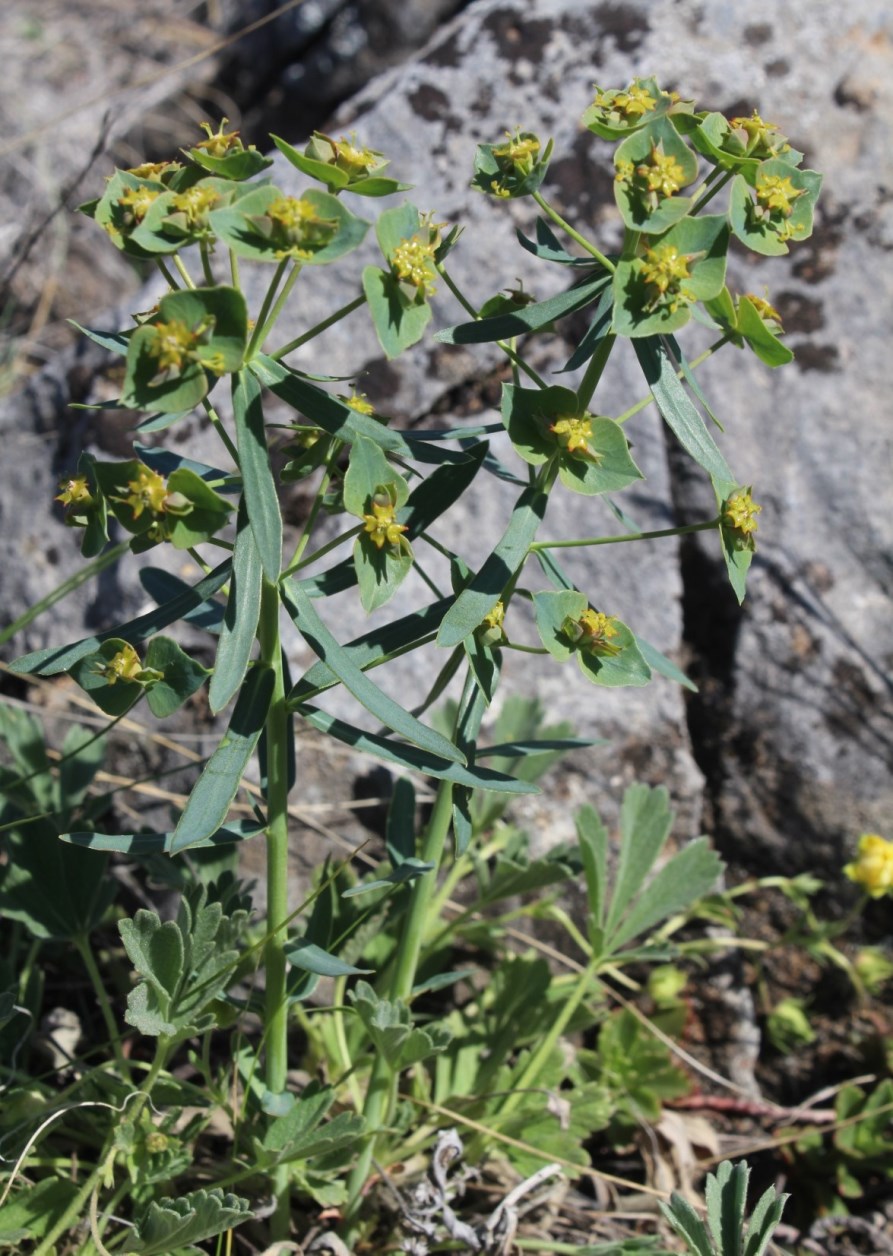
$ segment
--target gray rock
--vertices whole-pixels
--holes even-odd
[[[555,138],[555,159],[543,191],[608,250],[618,241],[608,147],[578,128],[593,85],[624,85],[635,74],[650,74],[706,107],[739,114],[759,105],[826,176],[815,236],[784,259],[737,259],[734,280],[758,293],[766,282],[785,316],[797,364],[773,373],[748,354],[728,350],[702,368],[703,385],[727,428],[721,442],[733,469],[763,503],[759,546],[743,613],[730,599],[713,539],[579,550],[566,564],[583,589],[666,653],[689,658],[702,693],[686,705],[680,691],[661,679],[645,690],[612,692],[579,685],[577,672],[511,653],[506,670],[507,689],[541,695],[551,714],[572,719],[581,733],[611,739],[610,747],[575,756],[546,801],[524,807],[526,823],[566,837],[574,807],[586,799],[611,814],[631,777],[666,781],[683,810],[681,836],[697,831],[705,802],[709,827],[730,859],[753,870],[818,868],[833,877],[861,830],[885,831],[890,813],[891,541],[888,434],[880,410],[889,388],[890,291],[882,269],[892,236],[886,190],[891,186],[889,22],[872,0],[789,5],[783,26],[770,0],[754,0],[745,8],[716,0],[589,4],[576,0],[479,0],[436,36],[416,60],[379,78],[342,110],[330,130],[356,129],[362,141],[392,157],[394,174],[415,179],[417,204],[468,226],[450,269],[476,303],[520,277],[540,297],[563,279],[516,248],[512,230],[533,221],[527,202],[493,203],[466,188],[475,145],[519,124]],[[423,345],[395,362],[386,362],[362,313],[290,359],[303,369],[352,374],[380,409],[406,424],[458,423],[497,397],[498,359],[490,353]],[[637,459],[648,477],[641,491],[625,493],[624,508],[646,529],[708,516],[715,510],[708,488],[647,409],[629,424]],[[468,516],[448,519],[449,541],[476,564],[504,527],[514,495],[511,486],[492,479]],[[350,264],[328,270],[326,285],[307,282],[283,338],[295,335],[357,292]],[[555,537],[612,531],[613,521],[600,503],[562,493],[551,503],[545,531]],[[600,412],[617,414],[644,393],[630,345],[621,343],[595,399]],[[322,610],[341,638],[363,630],[353,601],[340,598]],[[417,656],[388,683],[418,694],[433,663]],[[542,345],[537,368],[552,370],[566,355],[566,344]],[[436,302],[436,326],[462,319],[443,293]],[[13,485],[7,508],[17,518],[30,492]],[[17,578],[18,597],[43,587],[34,571]],[[393,603],[395,613],[412,605],[419,589],[405,589]],[[30,545],[57,535],[38,517]],[[292,168],[277,163],[276,181],[291,186]],[[291,646],[297,667],[311,659],[297,640]],[[696,328],[683,344],[692,356],[699,344]],[[332,709],[356,715],[340,696]],[[71,636],[70,624],[56,624],[53,634]]]

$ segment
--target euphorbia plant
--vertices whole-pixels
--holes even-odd
[[[414,1026],[410,1010],[430,908],[451,841],[460,856],[470,840],[472,790],[514,797],[534,790],[523,774],[489,768],[479,732],[498,685],[504,650],[517,648],[515,623],[530,617],[543,644],[532,651],[564,663],[574,655],[586,680],[598,686],[646,685],[654,670],[684,681],[676,667],[589,590],[576,588],[555,555],[560,550],[714,530],[739,600],[753,553],[759,507],[731,470],[701,413],[695,365],[724,344],[751,348],[771,367],[787,360],[778,316],[767,301],[726,287],[726,256],[732,241],[769,255],[808,235],[820,181],[771,124],[699,111],[646,77],[618,91],[598,89],[583,124],[615,148],[616,201],[625,230],[621,253],[608,257],[580,224],[567,223],[543,194],[552,146],[525,129],[477,150],[472,186],[498,200],[530,196],[542,213],[523,249],[568,276],[566,288],[549,299],[460,292],[448,267],[459,233],[407,201],[379,214],[374,228],[382,257],[359,274],[355,299],[289,344],[277,340],[277,318],[299,284],[315,283],[316,267],[348,263],[371,226],[349,199],[394,196],[408,187],[383,173],[388,162],[354,138],[315,135],[302,152],[275,138],[283,157],[318,186],[294,195],[270,182],[269,161],[221,126],[176,160],[114,173],[101,199],[85,208],[118,249],[159,266],[172,290],[129,331],[87,334],[126,359],[120,406],[142,412],[135,435],[163,432],[198,405],[220,437],[220,467],[196,463],[161,445],[135,442],[133,459],[107,464],[85,453],[59,491],[70,525],[83,531],[83,554],[100,563],[114,519],[139,553],[167,543],[189,552],[204,574],[190,587],[150,569],[143,576],[159,607],[105,633],[20,658],[12,670],[49,676],[68,672],[105,712],[120,717],[145,696],[155,715],[168,715],[205,683],[209,674],[163,631],[189,616],[217,635],[208,693],[212,712],[231,710],[226,731],[169,832],[127,834],[65,833],[65,841],[107,852],[179,854],[263,835],[267,848],[267,921],[264,937],[263,1076],[255,1159],[275,1195],[274,1238],[287,1233],[290,1183],[332,1096],[308,1117],[287,1087],[289,1015],[321,974],[346,979],[362,971],[339,956],[326,913],[316,908],[296,933],[287,887],[288,803],[299,777],[294,754],[296,720],[438,786],[433,809],[420,842],[403,842],[387,880],[389,926],[400,940],[381,972],[353,992],[352,1013],[365,1035],[351,1068],[370,1072],[356,1100],[366,1124],[343,1113],[327,1125],[327,1152],[358,1150],[345,1199],[354,1217],[380,1136],[394,1109],[397,1076],[444,1049],[444,1032]],[[398,431],[356,391],[345,398],[287,363],[290,353],[365,306],[386,355],[396,357],[426,334],[434,289],[453,294],[465,317],[435,337],[452,344],[497,343],[512,366],[497,419],[477,429]],[[568,491],[587,497],[619,493],[642,478],[624,430],[646,401],[615,417],[598,412],[598,387],[611,355],[624,339],[631,342],[661,415],[714,485],[716,515],[686,528],[557,538],[543,528],[551,494]],[[125,948],[141,979],[128,1000],[127,1024],[158,1043],[139,1103],[143,1105],[184,1039],[201,1032],[223,987],[207,946],[228,947],[234,934],[202,898],[165,925],[147,911],[121,927]],[[517,501],[487,559],[472,571],[438,520],[492,471],[519,484]],[[307,522],[286,552],[279,494],[264,400],[267,391],[293,410],[283,481],[306,480],[315,494]],[[325,598],[355,588],[365,611],[382,607],[415,569],[422,606],[348,642],[341,641]],[[548,385],[525,360],[529,336],[583,311],[589,324],[566,365],[575,384]],[[433,642],[444,651],[424,707],[413,710],[374,677],[380,664]],[[607,942],[598,859],[591,855],[592,922],[586,981],[597,981]],[[319,660],[293,683],[280,645],[284,615]],[[315,699],[340,684],[373,719],[372,729],[328,714]],[[424,720],[425,711],[455,675],[462,685],[449,736]],[[273,274],[259,309],[249,310],[238,279],[242,262],[270,266]],[[230,810],[254,755],[260,759],[261,800],[248,821]],[[689,363],[675,336],[694,318],[720,334],[705,354]],[[520,461],[508,469],[488,458],[487,436],[503,426]],[[422,566],[431,549],[450,563],[451,588],[439,588]],[[509,747],[508,762],[578,742],[533,740]],[[313,539],[323,511],[343,515],[344,529],[323,545]],[[707,888],[717,865],[692,858],[690,896]],[[120,1145],[109,1135],[95,1181],[112,1180]],[[235,1204],[200,1205],[232,1224]],[[220,414],[214,397],[229,387],[232,419]],[[523,1076],[530,1087],[542,1061],[535,1055]],[[572,1014],[567,1009],[552,1027],[551,1045]],[[333,564],[308,574],[329,553]]]

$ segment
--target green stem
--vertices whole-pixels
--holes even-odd
[[[717,528],[721,522],[718,516],[708,521],[671,528],[601,537],[559,541],[533,541],[530,546],[530,552],[558,548],[586,547],[684,535]]]
[[[691,213],[698,214],[704,207],[733,177],[734,171],[729,170],[710,187],[707,180],[694,195],[695,204]]]
[[[238,257],[235,252],[229,249],[230,273],[232,286],[238,289],[241,287],[240,283],[239,262]]]
[[[125,1082],[131,1083],[130,1064],[123,1052],[121,1036],[88,936],[84,934],[78,934],[73,939],[92,983],[109,1036],[116,1060]]]
[[[54,590],[40,600],[0,632],[0,645],[4,644],[19,631],[27,626],[41,614],[74,591],[89,579],[98,574],[129,550],[129,542],[122,542],[99,556],[61,584]]]
[[[602,375],[616,339],[615,333],[608,333],[600,341],[588,364],[583,378],[577,392],[579,412],[580,417],[587,411],[589,404]]]
[[[281,578],[286,577],[299,568],[307,545],[314,528],[316,520],[323,505],[324,498],[330,482],[332,468],[340,453],[343,446],[341,441],[335,440],[332,444],[325,461],[323,474],[306,521],[290,562],[286,567]]]
[[[256,351],[261,347],[271,321],[270,312],[280,284],[284,276],[289,263],[289,258],[282,258],[272,278],[265,295],[244,355],[244,361],[249,361]],[[300,267],[296,262],[293,273],[286,287],[286,295],[293,285],[297,275],[300,271]],[[281,307],[277,304],[277,309]]]
[[[177,270],[180,274],[187,288],[194,289],[196,285],[193,280],[179,254],[174,254],[173,259],[174,264]]]
[[[172,291],[178,291],[180,286],[162,258],[158,257],[156,260],[156,264]]]
[[[532,192],[532,198],[548,217],[592,256],[610,273],[615,272],[615,265],[590,242],[561,217],[558,213],[545,199],[539,191]]]
[[[340,534],[300,561],[294,562],[280,575],[280,581],[292,575],[298,570],[311,565],[325,555],[343,544],[360,533],[363,525],[359,525]]]
[[[265,1081],[268,1091],[277,1095],[285,1091],[287,1078],[288,1026],[285,944],[287,940],[288,892],[288,754],[289,721],[286,707],[282,654],[279,635],[280,603],[278,585],[264,580],[258,633],[262,663],[273,669],[275,678],[272,700],[266,723],[267,769],[267,939],[264,951],[265,981]],[[274,1169],[272,1183],[276,1205],[271,1224],[273,1240],[287,1239],[289,1228],[289,1174],[287,1164]]]
[[[215,409],[205,398],[201,403],[212,425],[237,467],[240,466],[238,451],[236,446]]]
[[[547,388],[547,384],[533,368],[529,366],[510,343],[504,340],[497,340],[496,344],[506,355],[516,368],[523,371],[527,376],[541,388]],[[449,288],[458,301],[474,320],[478,321],[480,317],[479,313],[463,294],[442,264],[438,270]]]
[[[300,336],[268,355],[275,360],[280,360],[296,349],[317,336],[361,306],[366,303],[366,297],[363,293],[337,310],[332,314],[315,325]]]
[[[208,286],[212,287],[216,286],[216,281],[211,267],[209,251],[208,245],[206,241],[202,241],[200,245],[200,252],[203,275]]]
[[[410,902],[390,982],[389,998],[408,1000],[412,992],[424,938],[429,921],[429,910],[452,819],[452,782],[441,781],[419,855],[421,859],[434,865],[434,870],[417,878],[410,892]],[[367,1138],[348,1181],[348,1203],[346,1217],[349,1224],[355,1224],[363,1187],[368,1177],[375,1155],[376,1137],[385,1120],[396,1078],[386,1054],[377,1053],[374,1060],[363,1113],[368,1131]]]
[[[572,994],[564,1003],[546,1035],[541,1039],[529,1058],[526,1066],[520,1076],[513,1085],[512,1091],[503,1102],[500,1108],[500,1116],[505,1115],[515,1110],[523,1097],[523,1093],[536,1085],[542,1069],[587,992],[590,982],[595,976],[599,960],[594,956],[579,975]]]

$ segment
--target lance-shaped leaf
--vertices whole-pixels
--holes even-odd
[[[229,576],[232,562],[228,559],[194,586],[186,588],[163,605],[124,624],[65,647],[52,647],[33,652],[14,661],[10,666],[10,670],[19,674],[55,675],[69,670],[81,659],[98,650],[102,643],[113,638],[120,638],[132,644],[150,636],[196,609],[221,588]]]
[[[205,841],[222,826],[263,728],[273,694],[274,674],[271,668],[255,667],[249,674],[241,690],[225,736],[206,765],[191,794],[174,832],[171,844],[171,853],[176,853]]]
[[[438,644],[448,648],[458,644],[481,624],[511,580],[523,565],[546,510],[547,495],[537,488],[531,487],[525,490],[518,499],[505,532],[496,547],[467,587],[459,594],[453,606],[445,617],[438,635]]]
[[[246,511],[264,574],[271,583],[278,580],[281,567],[282,522],[275,482],[270,464],[260,387],[254,375],[242,370],[233,379],[233,404]]]
[[[311,726],[360,752],[368,753],[386,762],[459,785],[508,794],[536,794],[540,792],[536,786],[492,770],[478,767],[470,768],[426,752],[418,748],[367,732],[309,705],[298,706],[297,711]]]
[[[348,654],[324,625],[307,594],[299,583],[282,586],[283,601],[298,629],[316,655],[324,662],[359,702],[387,727],[428,753],[456,763],[464,763],[464,756],[448,739],[423,724],[375,685],[355,664]]]
[[[596,278],[584,280],[570,289],[545,300],[525,306],[513,312],[458,325],[438,331],[433,339],[445,343],[456,344],[483,343],[507,339],[534,331],[559,318],[591,304],[611,281],[611,277],[600,274]]]
[[[342,960],[316,944],[303,939],[288,942],[285,948],[286,960],[295,967],[316,975],[330,977],[355,976],[369,973],[374,970],[366,968],[358,968]]]
[[[141,567],[139,573],[140,582],[147,593],[159,606],[163,606],[173,598],[191,592],[191,587],[183,580],[162,568],[148,567]],[[218,602],[209,600],[183,615],[181,619],[212,633],[219,633],[225,612],[225,607]]]
[[[677,376],[676,369],[665,345],[657,337],[634,341],[635,350],[646,379],[662,416],[688,453],[715,479],[734,482],[734,478],[723,456],[715,443],[702,418]]]
[[[114,835],[96,832],[73,832],[60,834],[61,840],[70,844],[93,850],[129,854],[139,858],[152,855],[173,853],[174,832],[151,832],[132,834]],[[208,847],[234,844],[251,838],[263,832],[265,826],[248,820],[231,822],[199,842],[194,843],[194,847]]]
[[[220,636],[213,673],[209,688],[209,702],[212,711],[216,713],[223,709],[239,689],[247,671],[260,613],[263,572],[253,532],[248,522],[247,514],[243,507],[240,511],[238,528],[233,553],[233,572],[229,595],[220,630]]]
[[[252,360],[250,369],[254,376],[277,396],[312,422],[340,440],[351,443],[360,436],[367,437],[383,449],[411,458],[414,451],[402,435],[385,427],[378,419],[361,413],[325,391],[307,378],[293,372],[274,359],[259,353]]]

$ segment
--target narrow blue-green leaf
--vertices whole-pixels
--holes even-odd
[[[413,539],[421,532],[425,530],[463,495],[480,470],[488,450],[488,443],[483,441],[464,450],[464,460],[461,464],[438,467],[413,489],[399,515],[399,521],[408,527],[408,539]]]
[[[282,524],[277,493],[269,458],[260,388],[252,373],[242,370],[233,377],[233,401],[236,431],[247,512],[264,573],[272,583],[278,579],[281,570]]]
[[[253,533],[242,505],[234,548],[232,580],[215,659],[214,669],[209,688],[209,702],[212,712],[217,713],[225,707],[239,689],[247,671],[260,613],[263,571]]]
[[[435,333],[434,339],[443,343],[456,344],[483,343],[507,339],[536,330],[550,322],[584,307],[592,302],[611,281],[611,276],[602,274],[543,301],[530,304],[515,311],[450,327]]]
[[[692,458],[715,478],[734,481],[734,477],[699,413],[677,376],[675,366],[666,348],[657,337],[633,339],[634,348],[653,396],[664,419]]]
[[[636,642],[643,657],[650,668],[694,693],[698,693],[698,686],[665,655],[655,647],[636,634]]]
[[[307,972],[326,977],[342,977],[367,974],[375,970],[354,967],[326,951],[321,947],[304,939],[287,943],[285,950],[286,958],[291,965]]]
[[[102,643],[111,638],[120,638],[133,644],[150,636],[187,615],[191,611],[201,606],[222,587],[230,574],[231,562],[228,558],[196,585],[188,588],[161,606],[122,625],[114,627],[103,633],[64,647],[51,647],[25,655],[10,664],[10,670],[19,674],[37,674],[48,676],[67,671],[78,661],[97,650]]]
[[[264,386],[320,427],[342,440],[351,443],[360,435],[367,437],[384,449],[411,458],[412,450],[400,433],[390,430],[372,416],[362,414],[301,376],[294,373],[277,361],[259,353],[252,359],[250,371]]]
[[[438,635],[438,644],[448,648],[458,644],[479,626],[523,563],[545,513],[548,497],[540,490],[531,486],[521,494],[514,509],[506,531],[494,550],[470,583],[459,595],[444,619]]]
[[[668,335],[666,339],[671,354],[679,364],[685,382],[711,420],[720,431],[725,431],[723,425],[714,413],[686,356],[682,350],[675,336]]]
[[[193,460],[157,446],[153,448],[134,441],[134,455],[151,468],[164,476],[169,476],[175,471],[181,469],[190,470],[221,492],[237,492],[241,483],[238,478],[221,470]]]
[[[381,659],[431,638],[451,603],[452,598],[442,598],[421,610],[379,627],[341,646],[355,667],[364,670]],[[297,682],[287,696],[288,704],[297,704],[338,683],[340,679],[325,662],[321,661],[313,665]]]
[[[362,883],[343,891],[341,897],[346,898],[357,897],[370,892],[394,887],[410,882],[420,876],[435,869],[433,864],[412,857],[401,862],[384,878]]]
[[[94,850],[130,854],[141,858],[155,854],[173,854],[174,831],[119,835],[112,835],[94,832],[73,832],[60,834],[61,840],[70,844]],[[247,840],[263,832],[265,828],[252,821],[236,821],[222,827],[201,841],[193,844],[194,848],[231,844]]]
[[[131,333],[120,332],[116,333],[104,332],[84,327],[74,320],[68,320],[69,324],[102,348],[114,353],[124,356],[127,352]]]
[[[388,856],[395,868],[404,861],[415,856],[416,846],[416,799],[415,790],[410,779],[401,778],[396,781],[388,811],[385,841]]]
[[[299,714],[313,727],[360,752],[368,753],[387,762],[461,785],[503,793],[516,794],[539,794],[538,787],[492,770],[481,768],[468,768],[427,753],[415,747],[370,733],[353,726],[309,705],[297,708]]]
[[[299,584],[282,585],[283,600],[299,631],[320,659],[325,662],[353,696],[384,725],[429,753],[459,763],[464,763],[464,756],[447,738],[424,725],[374,684],[354,663],[348,654],[324,625],[307,594]]]
[[[593,311],[590,325],[580,340],[575,351],[560,372],[576,370],[592,357],[601,342],[610,332],[613,313],[613,290],[609,286],[599,300]]]
[[[570,738],[550,738],[521,740],[476,748],[476,758],[483,758],[499,756],[516,758],[548,752],[559,751],[564,753],[583,748],[609,744],[605,739],[599,739],[568,737]]]
[[[225,736],[206,765],[191,794],[174,832],[171,845],[171,853],[176,853],[205,841],[222,826],[263,728],[273,692],[274,674],[272,668],[258,667],[250,672],[240,693]]]
[[[592,257],[573,256],[564,249],[544,219],[538,218],[535,225],[536,241],[532,241],[523,234],[520,229],[516,229],[516,237],[524,249],[543,260],[575,267],[592,267]]]
[[[166,570],[147,566],[140,568],[139,579],[145,590],[159,606],[191,589],[187,583]],[[220,632],[226,607],[216,601],[207,601],[182,616],[183,620],[212,633]]]

